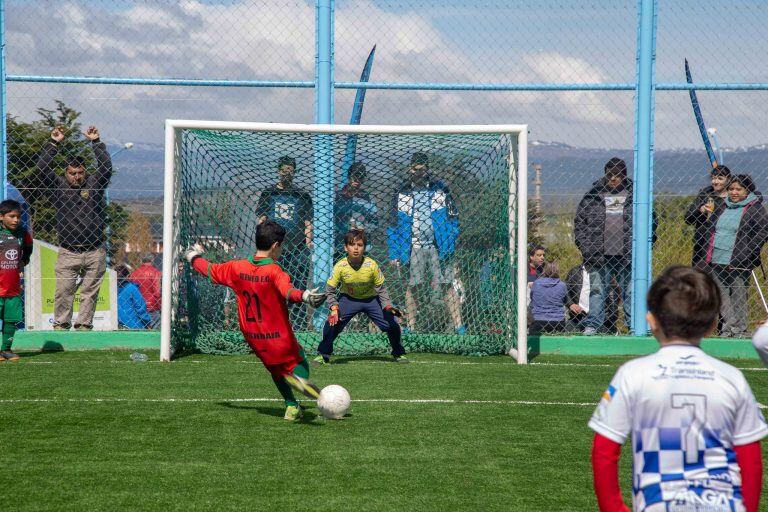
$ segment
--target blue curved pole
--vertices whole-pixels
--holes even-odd
[[[717,167],[718,163],[710,141],[701,110],[697,97],[696,90],[692,88],[689,92],[690,99],[695,119],[710,162],[713,168]],[[685,59],[685,69],[686,81],[689,85],[693,83],[690,68],[687,59]]]
[[[342,165],[342,186],[347,182],[347,171],[355,159],[357,140],[358,138],[356,134],[352,134],[347,137],[344,159]],[[355,99],[349,123],[351,125],[359,125],[361,120],[367,88],[359,88],[356,93]],[[371,73],[373,61],[375,55],[376,45],[374,45],[369,54],[360,77],[360,82],[368,82]]]

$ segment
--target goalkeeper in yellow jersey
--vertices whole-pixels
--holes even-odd
[[[348,256],[337,262],[327,283],[326,292],[330,313],[323,329],[323,338],[318,347],[318,355],[312,363],[321,364],[328,363],[333,352],[333,343],[351,319],[359,313],[365,313],[382,331],[386,332],[392,348],[392,357],[399,362],[408,362],[401,341],[401,329],[395,317],[401,316],[401,312],[392,305],[388,292],[384,284],[385,279],[376,261],[364,255],[367,239],[364,231],[353,229],[344,236],[344,248]]]

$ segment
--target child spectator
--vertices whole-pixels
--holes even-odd
[[[694,227],[692,265],[697,268],[704,268],[706,264],[709,226],[708,221],[715,210],[722,207],[727,196],[727,190],[731,175],[730,169],[723,165],[719,165],[711,170],[711,185],[701,189],[684,216],[685,223]]]
[[[531,283],[535,281],[543,272],[546,253],[546,249],[542,245],[534,244],[529,247],[529,253],[528,282]]]
[[[28,264],[33,248],[33,241],[27,230],[21,223],[22,207],[16,200],[5,200],[0,203],[0,318],[2,322],[2,343],[0,347],[0,361],[17,361],[20,357],[11,351],[16,325],[23,320],[23,307],[21,297],[21,282],[20,273],[23,267]]]
[[[137,284],[129,280],[130,268],[126,263],[115,267],[114,269],[117,275],[118,293],[118,322],[120,327],[127,329],[146,329],[152,324],[152,320],[147,310],[147,305],[143,297]]]
[[[565,305],[567,292],[566,285],[559,277],[559,268],[555,262],[549,262],[544,265],[542,273],[537,280],[533,282],[531,289],[531,310],[533,321],[530,327],[530,334],[538,334],[544,332],[563,332],[567,330],[565,315]]]
[[[145,253],[142,257],[142,264],[130,274],[129,279],[138,286],[140,292],[146,303],[146,309],[151,319],[151,323],[149,327],[154,329],[159,328],[161,312],[161,280],[162,274],[160,270],[154,266],[154,255],[150,253]]]
[[[344,236],[344,247],[348,256],[335,264],[331,278],[327,281],[326,294],[330,309],[330,313],[323,330],[323,338],[318,347],[318,355],[312,362],[320,365],[329,362],[335,340],[349,322],[359,313],[365,313],[382,331],[386,332],[392,349],[392,355],[396,362],[408,363],[401,341],[401,329],[394,316],[401,316],[400,311],[393,307],[384,283],[385,279],[377,263],[364,254],[367,240],[365,233],[361,230],[351,230]]]
[[[622,446],[631,434],[634,475],[632,480],[634,511],[758,511],[763,473],[760,442],[768,433],[768,427],[747,381],[741,371],[704,353],[700,348],[701,340],[711,334],[716,326],[721,303],[718,287],[710,275],[690,267],[674,266],[665,270],[648,291],[648,325],[661,347],[656,353],[627,362],[616,372],[588,425],[593,431],[592,464],[598,507],[601,512],[629,511],[622,499],[618,467]]]

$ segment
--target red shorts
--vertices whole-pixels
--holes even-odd
[[[300,352],[300,347],[294,339],[289,340],[260,340],[257,342],[249,342],[250,346],[256,355],[263,363],[266,368],[274,378],[279,378],[292,373],[294,368],[303,361]]]

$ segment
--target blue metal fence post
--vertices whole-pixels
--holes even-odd
[[[653,125],[654,101],[654,76],[656,45],[656,17],[657,5],[656,0],[638,0],[638,17],[637,82],[636,100],[633,209],[632,287],[632,331],[635,336],[646,336],[648,329],[646,318],[647,308],[645,297],[651,279],[652,237]]]
[[[331,273],[333,260],[333,191],[334,187],[333,146],[333,136],[328,134],[317,134],[315,142],[315,177],[313,191],[313,205],[314,209],[313,224],[313,283],[320,286]],[[315,108],[315,122],[319,124],[333,124],[333,45],[334,39],[333,28],[334,0],[317,0],[316,6],[317,10],[316,45]]]
[[[4,201],[7,197],[8,173],[7,142],[7,105],[6,82],[6,53],[5,30],[5,0],[0,0],[0,115],[2,118],[0,128],[2,131],[0,146],[0,174],[2,174],[2,189],[0,196]]]

